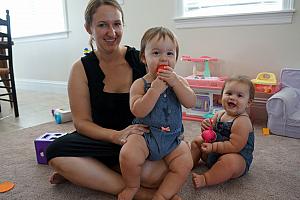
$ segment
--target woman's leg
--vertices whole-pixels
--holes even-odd
[[[229,154],[225,154],[221,156],[218,160],[208,171],[203,174],[192,173],[194,186],[197,188],[199,188],[203,187],[207,185],[214,185],[222,183],[230,179],[239,177],[240,176],[244,173],[246,167],[246,163],[244,159],[240,154],[235,153],[231,153]]]
[[[67,181],[64,177],[57,172],[53,172],[53,173],[49,178],[49,182],[52,184],[59,184],[63,183]]]
[[[119,193],[124,189],[125,185],[122,177],[119,173],[108,168],[108,167],[97,160],[91,158],[75,157],[58,157],[50,160],[49,165],[53,167],[55,171],[56,176],[60,176],[60,178],[66,179],[71,182],[80,186],[104,192],[115,195]],[[135,197],[135,199],[148,200],[152,199],[154,192],[155,194],[156,189],[146,188],[140,188]],[[164,163],[151,163],[150,165],[146,164],[147,168],[145,171],[158,172],[158,176],[164,173],[159,173],[163,167],[165,170],[166,168]],[[150,182],[154,185],[160,180],[156,177],[157,178],[152,178],[153,182]]]
[[[184,142],[180,142],[182,143],[174,150],[168,155],[166,156],[164,160],[165,160],[169,167],[169,171],[165,177],[158,190],[155,194],[153,199],[170,199],[180,191],[180,189],[185,182],[193,166],[193,162],[188,145]]]
[[[140,187],[140,178],[143,165],[145,161],[149,154],[149,151],[146,143],[144,137],[136,134],[133,134],[128,137],[126,142],[123,146],[120,152],[120,166],[123,178],[126,186],[125,186],[124,190],[120,193],[119,192],[118,199],[121,200],[129,200],[133,199],[133,198],[139,189]]]
[[[56,173],[60,175],[74,184],[92,189],[101,191],[112,194],[118,194],[125,186],[122,178],[120,174],[112,170],[105,165],[98,161],[94,159],[85,157],[57,157],[50,160],[49,165],[53,167]]]
[[[108,168],[108,167],[97,160],[91,158],[85,157],[54,157],[49,161],[49,165],[53,167],[55,171],[50,178],[50,182],[55,184],[66,180],[66,179],[75,184],[97,190],[106,192],[112,194],[117,194],[124,189],[125,185],[122,178],[120,174]],[[147,160],[144,164],[142,169],[141,176],[141,184],[142,188],[138,192],[135,197],[135,199],[152,199],[153,195],[167,173],[168,172],[168,168],[165,161],[161,160],[157,161],[149,161]],[[60,142],[63,143],[57,147],[52,149],[60,149],[67,146],[65,145],[69,143],[68,140]],[[81,143],[86,137],[78,139]],[[70,133],[68,137],[74,137],[75,135]],[[88,141],[87,144],[89,147],[91,141]],[[83,169],[79,169],[78,166],[83,166]],[[81,135],[76,135],[76,137],[82,137]],[[90,179],[86,178],[88,177],[93,177]],[[94,174],[98,174],[95,177]]]

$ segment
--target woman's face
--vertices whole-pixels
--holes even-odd
[[[112,6],[108,5],[103,5],[99,7],[98,7],[92,19],[92,23],[90,27],[86,27],[88,32],[90,33],[95,41],[97,48],[97,50],[106,52],[107,53],[111,53],[118,48],[122,38],[123,32],[123,28],[122,15],[120,11],[116,8]]]

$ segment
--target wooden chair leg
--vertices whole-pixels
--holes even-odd
[[[11,106],[13,102],[14,113],[15,113],[15,117],[19,117],[19,113],[17,99],[15,87],[13,85],[12,91],[12,95],[9,96],[12,96],[13,101],[12,103],[11,101]]]
[[[0,63],[0,68],[4,75],[2,77],[2,72],[1,74],[1,78],[8,93],[2,95],[9,95],[9,100],[11,104],[11,107],[14,107],[15,118],[19,116],[19,112],[18,108],[16,90],[15,85],[14,74],[13,65],[12,48],[13,42],[11,37],[10,22],[9,10],[6,10],[6,20],[2,19],[1,20],[1,25],[7,26],[6,27],[6,33],[1,32],[0,39],[1,44],[0,53],[1,58]],[[8,99],[3,99],[6,100]]]

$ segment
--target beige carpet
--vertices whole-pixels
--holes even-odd
[[[300,140],[272,135],[268,136],[262,136],[259,128],[256,129],[256,137],[254,161],[249,174],[241,178],[216,186],[208,187],[201,190],[194,190],[190,177],[182,189],[180,196],[184,199],[201,199],[205,200],[212,199],[227,199],[238,200],[243,199],[247,200],[252,199],[276,199],[280,200],[285,199],[293,200],[300,199]],[[0,133],[0,182],[7,180],[11,181],[16,184],[14,189],[5,193],[0,193],[0,199],[32,200],[35,199],[41,200],[58,199],[68,199],[72,200],[87,199],[115,199],[115,197],[96,191],[83,188],[67,183],[55,186],[48,183],[48,177],[51,173],[51,169],[46,165],[39,165],[36,161],[34,145],[33,140],[46,132],[65,132],[73,130],[72,123],[57,125],[53,122],[5,134]],[[199,124],[196,122],[184,122],[186,138],[190,141],[199,131]],[[203,167],[194,171],[204,171],[206,167]]]

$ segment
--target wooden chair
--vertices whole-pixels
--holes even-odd
[[[10,19],[9,12],[10,11],[6,10],[6,20],[0,18],[0,26],[5,28],[7,32],[1,31],[0,32],[0,79],[1,77],[0,82],[4,83],[0,85],[0,88],[4,88],[6,91],[4,92],[3,93],[1,89],[0,97],[0,101],[7,101],[11,103],[11,105],[14,109],[15,118],[19,116],[17,98],[15,84],[13,67],[12,48],[13,43],[11,38]],[[1,104],[0,106],[0,113],[1,111]],[[8,96],[8,98],[4,97]]]

